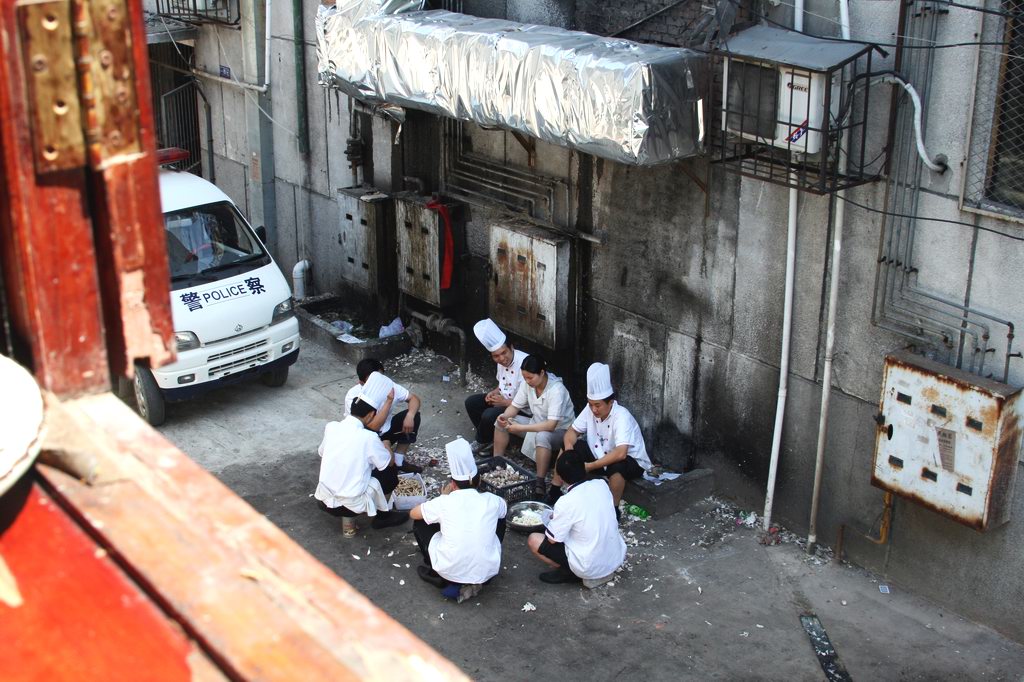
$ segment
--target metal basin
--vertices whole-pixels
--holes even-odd
[[[505,519],[508,527],[520,533],[543,532],[544,528],[544,522],[549,518],[553,510],[551,506],[542,502],[532,501],[523,501],[512,505],[509,509]],[[516,517],[526,511],[535,513],[542,517],[542,522],[538,524],[518,524],[513,521]]]

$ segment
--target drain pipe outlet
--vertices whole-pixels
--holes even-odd
[[[303,259],[295,264],[292,272],[293,290],[294,298],[298,300],[306,298],[306,281],[307,275],[311,267],[311,262],[307,259]]]
[[[460,385],[467,386],[468,362],[466,348],[466,336],[464,331],[459,327],[455,321],[436,313],[430,314],[425,314],[414,311],[408,311],[411,317],[422,322],[427,330],[459,338],[460,347],[459,359],[460,375]]]

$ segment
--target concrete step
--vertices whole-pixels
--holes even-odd
[[[652,516],[663,518],[674,514],[711,495],[714,488],[714,473],[712,469],[694,469],[671,481],[665,481],[657,485],[642,478],[627,482],[623,497],[629,503],[644,507]]]

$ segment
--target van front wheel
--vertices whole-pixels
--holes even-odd
[[[140,416],[153,426],[160,426],[165,420],[165,400],[150,370],[136,364],[133,384],[136,406]]]
[[[277,369],[266,372],[262,376],[262,382],[269,387],[281,387],[286,383],[289,373],[289,367],[285,366]]]

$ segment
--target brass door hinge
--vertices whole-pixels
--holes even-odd
[[[28,88],[31,134],[37,173],[43,174],[82,167],[87,163],[95,169],[103,168],[110,159],[120,155],[140,153],[141,149],[130,18],[126,0],[20,0],[17,4],[22,60]]]

